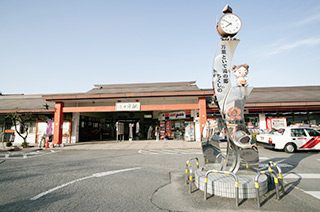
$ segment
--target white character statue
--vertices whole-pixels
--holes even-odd
[[[243,86],[241,87],[246,87],[248,86],[247,82],[248,76],[247,78],[248,72],[248,68],[250,67],[246,64],[242,65],[236,65],[238,66],[234,65],[232,68],[232,69],[237,80],[237,84],[239,87]]]

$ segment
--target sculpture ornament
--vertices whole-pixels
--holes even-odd
[[[247,88],[248,84],[247,81],[248,77],[247,77],[249,70],[249,65],[245,64],[241,65],[234,65],[232,68],[234,75],[236,78],[238,87],[239,86],[246,86]]]
[[[203,134],[202,145],[205,161],[209,164],[213,164],[218,165],[220,170],[230,171],[236,173],[241,167],[241,161],[245,161],[247,165],[253,168],[258,168],[259,158],[257,149],[253,142],[252,138],[246,127],[244,119],[244,108],[246,100],[253,88],[248,86],[247,79],[249,65],[245,64],[236,66],[232,66],[232,70],[237,80],[237,86],[232,87],[230,73],[233,54],[240,40],[232,37],[238,33],[242,25],[239,17],[232,13],[232,8],[227,4],[223,10],[224,14],[217,24],[217,33],[221,36],[214,60],[213,81],[214,96],[212,101],[217,105],[221,115],[221,119],[215,121],[214,125],[212,120],[207,121]],[[221,132],[225,133],[227,138],[227,152],[225,156],[220,150]]]

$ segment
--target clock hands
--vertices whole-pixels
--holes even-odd
[[[229,24],[231,23],[229,22],[224,19],[221,19],[224,21],[228,23]]]
[[[232,25],[232,22],[228,22],[227,20],[223,19],[222,20],[228,23],[227,24],[225,27],[229,27],[227,26]]]

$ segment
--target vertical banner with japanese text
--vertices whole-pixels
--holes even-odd
[[[231,80],[230,71],[232,59],[235,50],[239,42],[239,40],[231,40],[229,39],[225,40],[221,39],[214,59],[213,82],[214,91],[220,108],[223,112],[224,110],[224,103],[226,97],[227,97],[226,93],[227,94],[231,87]]]

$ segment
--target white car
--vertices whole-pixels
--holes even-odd
[[[278,149],[282,149],[288,153],[292,153],[297,150],[320,150],[320,132],[311,128],[303,127],[285,127],[283,128],[272,129],[269,134],[263,134],[257,135],[256,140],[257,140],[257,144],[263,146],[267,148]]]

